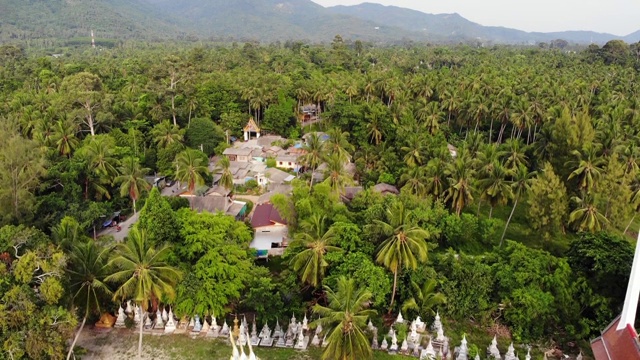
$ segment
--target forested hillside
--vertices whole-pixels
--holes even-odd
[[[9,0],[0,0],[0,11],[2,18],[0,25],[0,41],[4,42],[13,41],[25,41],[37,39],[48,39],[52,42],[80,37],[90,39],[91,29],[95,32],[97,38],[102,39],[121,40],[134,38],[142,40],[165,39],[175,39],[185,36],[191,29],[181,26],[174,20],[142,2],[136,1],[110,0],[84,0],[78,1],[56,0],[27,0],[23,1]]]
[[[338,33],[346,40],[362,40],[383,44],[396,44],[412,41],[424,43],[457,43],[462,42],[490,44],[528,44],[547,43],[559,39],[578,44],[603,44],[612,39],[620,39],[629,42],[640,42],[640,34],[634,33],[622,38],[613,35],[584,31],[572,31],[549,33],[533,33],[502,27],[483,26],[468,20],[457,14],[428,14],[404,8],[367,3],[355,6],[323,7],[310,0],[240,0],[231,2],[219,0],[130,0],[0,0],[0,43],[26,41],[33,46],[87,43],[92,29],[100,43],[111,45],[130,39],[150,41],[165,40],[198,41],[208,40],[225,41],[251,41],[266,42],[296,40],[328,43]]]
[[[116,314],[123,301],[132,300],[146,311],[169,305],[178,318],[199,314],[203,318],[249,312],[262,321],[285,323],[292,313],[320,321],[334,344],[343,344],[339,321],[348,313],[340,299],[359,299],[353,308],[361,315],[348,323],[358,350],[354,358],[370,359],[373,333],[365,330],[368,318],[380,329],[379,342],[400,310],[408,320],[419,315],[430,325],[437,310],[454,345],[466,334],[470,348],[485,350],[495,334],[501,343],[532,344],[537,353],[556,346],[571,354],[589,351],[587,342],[620,313],[640,222],[636,215],[640,207],[640,45],[614,41],[573,54],[547,49],[444,47],[378,47],[358,41],[350,45],[337,36],[327,48],[298,42],[264,46],[194,47],[160,46],[76,51],[58,58],[27,56],[19,46],[0,46],[0,338],[2,358],[62,358],[68,349],[68,340],[107,311]],[[219,185],[241,195],[248,187],[229,184],[230,165],[221,154],[227,147],[227,134],[242,139],[242,129],[252,115],[264,132],[294,139],[318,129],[328,134],[323,144],[313,135],[300,149],[304,171],[293,181],[291,193],[273,196],[271,202],[289,226],[290,244],[282,257],[260,262],[249,248],[253,233],[248,224],[221,213],[198,215],[184,198],[161,195],[143,176],[165,176],[178,181],[192,194],[214,183],[209,160],[215,155]],[[95,235],[116,210],[124,218],[140,216],[124,242]],[[302,129],[295,119],[301,104],[316,104],[321,122]],[[384,196],[372,187],[380,183],[396,186],[401,194]],[[347,345],[327,346],[327,358],[340,358]],[[364,190],[348,202],[346,188],[359,183]],[[396,325],[400,343],[408,336],[407,325]],[[344,170],[349,162],[355,164],[355,176]],[[313,181],[321,171],[327,179]]]

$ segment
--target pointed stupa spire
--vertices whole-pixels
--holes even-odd
[[[257,360],[257,358],[254,352],[250,341],[248,343],[249,353],[248,360]],[[255,320],[254,322],[254,327],[255,325]]]
[[[233,332],[230,332],[229,334],[232,347],[232,355],[230,359],[233,360],[239,360],[239,353],[237,348],[236,343],[233,336]]]

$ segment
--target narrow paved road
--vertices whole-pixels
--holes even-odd
[[[137,221],[139,217],[139,212],[127,218],[124,222],[119,224],[122,230],[117,231],[116,227],[110,227],[98,233],[98,236],[102,236],[109,235],[113,236],[114,240],[117,242],[122,242],[128,234],[131,228]]]

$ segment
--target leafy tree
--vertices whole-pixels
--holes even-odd
[[[129,233],[127,241],[117,245],[114,257],[109,261],[108,266],[114,267],[115,271],[104,279],[105,281],[120,284],[118,288],[114,293],[113,299],[121,302],[132,298],[141,308],[143,313],[148,311],[150,300],[171,299],[175,297],[175,285],[182,276],[181,272],[166,262],[166,258],[170,251],[169,247],[165,245],[159,249],[153,248],[147,238],[145,232],[134,228]],[[138,358],[142,360],[142,328],[144,321],[140,321],[138,352]]]
[[[203,118],[196,118],[192,120],[190,125],[186,132],[185,136],[186,142],[191,148],[200,149],[208,156],[213,155],[216,148],[219,144],[225,141],[224,131],[211,120]]]
[[[568,207],[568,201],[565,187],[548,162],[543,167],[541,172],[531,182],[528,200],[529,209],[528,216],[529,220],[533,228],[537,230],[541,230],[544,238],[549,239],[551,235],[556,233],[561,229]]]
[[[284,305],[281,294],[278,287],[278,279],[274,279],[267,268],[260,266],[253,266],[251,275],[248,280],[246,293],[241,302],[242,307],[248,310],[256,312],[257,318],[266,323],[271,323],[288,314],[288,310]]]
[[[184,314],[204,313],[221,315],[230,311],[229,306],[240,299],[247,283],[251,278],[253,264],[248,246],[252,238],[251,230],[243,223],[237,221],[232,217],[220,214],[197,213],[188,209],[181,209],[178,213],[182,242],[176,250],[180,260],[187,264],[189,269],[186,277],[177,286],[176,312]]]
[[[71,103],[79,108],[79,112],[77,116],[82,119],[82,123],[88,128],[91,136],[95,136],[97,127],[99,123],[99,117],[96,115],[104,100],[103,85],[100,79],[97,75],[87,72],[81,72],[76,74],[65,77],[61,85],[62,92],[68,94]]]
[[[4,123],[0,128],[0,203],[3,209],[4,222],[11,219],[20,219],[31,211],[34,198],[34,191],[37,187],[39,178],[44,174],[44,161],[39,150],[34,142],[23,138],[12,129],[9,124]]]
[[[162,196],[158,188],[153,187],[146,201],[144,206],[140,212],[139,218],[136,224],[138,228],[146,233],[149,241],[155,244],[174,243],[178,241],[179,237],[179,229],[176,216],[171,206],[166,198]]]
[[[276,133],[286,137],[289,133],[289,129],[297,124],[294,114],[295,100],[285,97],[281,90],[278,96],[278,102],[269,106],[264,112],[264,118],[261,124],[261,129],[266,132]]]
[[[70,280],[70,289],[73,297],[73,301],[75,305],[84,310],[84,314],[82,322],[71,345],[67,356],[67,360],[71,358],[76,343],[81,333],[89,315],[94,312],[100,313],[100,305],[104,300],[106,296],[111,296],[112,293],[108,286],[104,283],[104,279],[110,274],[110,270],[108,266],[110,247],[102,247],[90,240],[88,242],[75,245],[69,257],[69,266],[67,270]]]
[[[454,253],[452,249],[437,258],[435,262],[437,272],[445,278],[442,284],[442,292],[447,300],[444,308],[446,313],[456,319],[463,319],[471,317],[483,319],[487,318],[495,303],[491,296],[494,291],[494,275],[491,267],[483,262],[477,257]]]
[[[573,300],[573,294],[571,270],[566,260],[557,258],[543,251],[528,248],[524,245],[509,241],[506,246],[500,253],[499,260],[493,265],[494,269],[498,295],[505,306],[504,317],[511,327],[515,337],[521,341],[533,340],[541,338],[546,334],[552,335],[562,330],[553,325],[570,319],[577,314],[576,304]]]
[[[372,296],[371,292],[356,287],[354,280],[341,277],[337,280],[336,290],[326,287],[327,307],[315,304],[313,311],[321,317],[310,325],[312,326],[322,325],[328,335],[327,340],[329,344],[323,352],[322,360],[335,359],[347,360],[366,359],[372,359],[373,355],[368,339],[364,331],[367,320],[377,312],[367,309],[369,301]]]
[[[587,310],[582,313],[584,317],[594,321],[591,330],[591,334],[599,334],[602,328],[606,327],[613,317],[622,310],[633,257],[634,249],[627,239],[603,232],[594,234],[585,233],[571,242],[567,255],[567,260],[576,276],[584,278],[592,292],[580,296]],[[595,301],[601,296],[602,301]]]
[[[120,195],[124,197],[129,196],[133,203],[133,209],[137,213],[136,202],[140,197],[143,191],[147,191],[152,187],[143,176],[150,170],[141,167],[136,158],[128,157],[122,160],[122,165],[119,169],[120,175],[114,179],[114,182],[120,184]]]
[[[386,220],[376,220],[374,226],[379,227],[381,231],[387,238],[381,243],[376,256],[376,262],[382,264],[390,270],[394,275],[393,291],[389,307],[390,311],[392,310],[396,291],[398,273],[401,271],[402,267],[409,269],[416,269],[419,263],[424,263],[427,259],[427,245],[425,240],[429,237],[429,233],[423,229],[415,225],[412,219],[412,213],[406,209],[402,202],[396,202],[386,210]]]
[[[49,239],[41,231],[22,226],[7,226],[0,228],[0,254],[4,254],[0,265],[0,315],[0,341],[2,345],[2,356],[15,359],[26,358],[38,359],[42,358],[63,359],[66,351],[67,341],[73,335],[77,321],[74,315],[65,308],[62,303],[65,292],[61,279],[66,265],[66,257],[62,251],[49,245]]]

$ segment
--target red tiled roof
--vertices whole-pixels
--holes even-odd
[[[617,330],[617,325],[621,318],[619,317],[605,329],[601,336],[590,343],[596,360],[640,360],[640,344],[638,340],[638,336],[635,330],[630,324],[624,330]]]
[[[272,225],[277,223],[280,224],[287,224],[287,222],[281,218],[276,208],[270,203],[257,205],[251,220],[252,227],[255,228]]]

